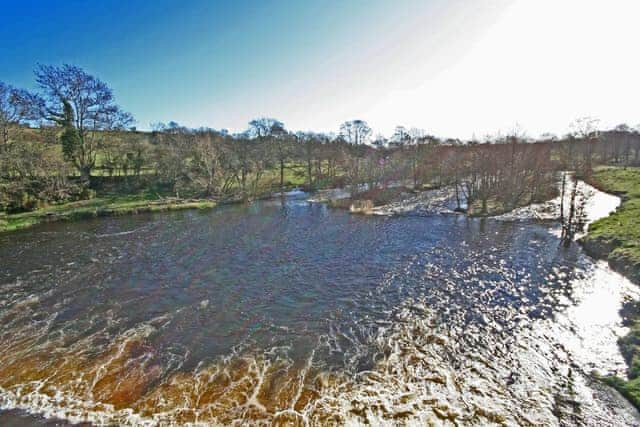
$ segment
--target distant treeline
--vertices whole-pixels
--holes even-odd
[[[342,186],[350,188],[353,193],[400,184],[418,189],[444,185],[454,186],[460,202],[482,214],[490,210],[505,210],[548,197],[554,192],[558,171],[570,170],[588,176],[595,164],[640,164],[640,133],[624,125],[608,131],[598,131],[595,121],[587,119],[576,121],[573,132],[565,137],[532,141],[517,133],[478,141],[442,140],[419,130],[397,127],[392,138],[372,137],[371,128],[362,119],[344,122],[336,134],[288,131],[283,123],[269,117],[250,121],[247,130],[239,134],[206,128],[190,129],[173,122],[153,125],[153,131],[141,132],[132,127],[133,118],[117,106],[108,85],[78,67],[66,65],[61,67],[39,66],[35,73],[40,92],[36,94],[0,82],[0,211],[14,212],[34,209],[40,206],[92,197],[96,190],[124,192],[152,191],[182,197],[203,197],[221,199],[251,199],[276,190],[299,186],[311,189]]]

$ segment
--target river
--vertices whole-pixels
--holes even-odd
[[[615,342],[624,332],[618,312],[624,299],[639,297],[637,289],[602,262],[594,262],[576,245],[561,247],[555,223],[530,220],[478,219],[456,214],[361,216],[307,201],[302,195],[241,206],[225,206],[207,212],[189,211],[40,225],[28,230],[0,235],[0,409],[1,425],[45,425],[67,421],[114,425],[245,424],[501,425],[638,425],[638,414],[621,397],[592,377],[592,373],[625,375],[626,366]],[[606,196],[596,207],[617,202]]]

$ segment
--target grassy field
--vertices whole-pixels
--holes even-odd
[[[148,193],[127,195],[103,195],[93,199],[52,206],[34,211],[16,214],[0,214],[0,232],[12,231],[29,227],[43,222],[64,221],[109,216],[114,216],[185,209],[205,209],[215,207],[215,202],[207,200],[183,200],[167,198],[159,198],[155,195]]]
[[[288,163],[284,170],[284,183],[287,188],[296,187],[305,185],[307,183],[306,170],[304,165]],[[280,171],[278,167],[273,167],[266,171],[262,179],[265,182],[274,187],[278,187],[280,180]]]
[[[601,190],[620,195],[623,200],[621,207],[614,213],[607,217],[597,221],[590,226],[588,234],[583,240],[583,244],[589,253],[608,260],[612,266],[640,285],[640,168],[603,167],[597,169],[593,176],[592,183]],[[630,328],[630,332],[619,340],[621,351],[629,367],[628,381],[615,377],[604,378],[606,382],[613,386],[632,402],[640,410],[640,303],[632,302],[626,305],[623,315],[625,322]]]

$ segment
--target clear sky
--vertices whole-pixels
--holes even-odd
[[[133,113],[140,129],[149,128],[149,123],[173,120],[190,127],[206,126],[241,131],[253,117],[268,116],[282,120],[290,130],[336,131],[342,121],[358,118],[368,121],[375,131],[389,135],[396,124],[422,128],[435,135],[466,138],[520,127],[533,137],[545,131],[564,133],[573,119],[588,115],[600,118],[603,126],[640,123],[640,24],[640,0],[327,0],[231,1],[197,0],[56,1],[0,0],[3,17],[0,27],[0,80],[20,87],[34,88],[33,70],[36,64],[76,64],[111,84],[121,107]]]

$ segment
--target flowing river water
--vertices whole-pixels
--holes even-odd
[[[615,341],[624,332],[618,312],[625,298],[637,298],[637,291],[626,279],[583,254],[578,245],[562,248],[555,223],[529,220],[476,219],[454,214],[359,216],[294,197],[202,212],[190,211],[42,225],[29,230],[0,235],[0,409],[0,425],[45,425],[52,420],[112,425],[250,424],[320,425],[638,425],[638,414],[623,399],[592,377],[593,371],[624,376],[626,368]],[[620,201],[600,193],[590,212],[606,214]]]

